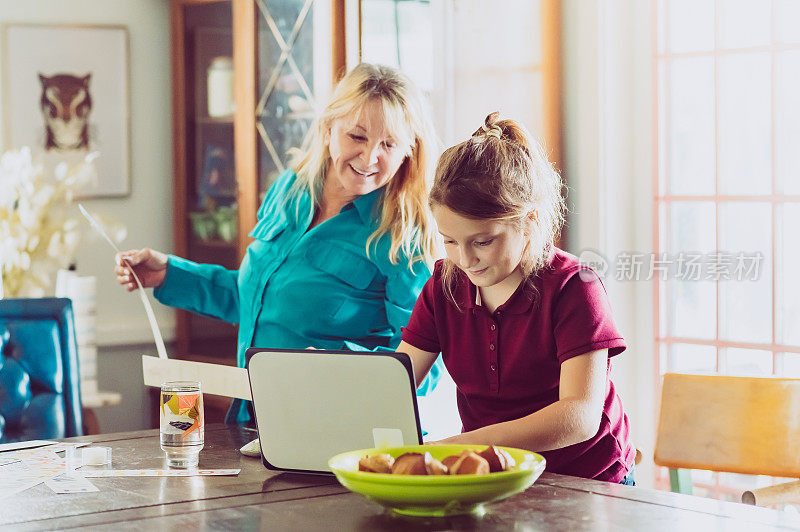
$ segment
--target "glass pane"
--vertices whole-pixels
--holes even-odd
[[[716,338],[716,283],[712,280],[707,280],[703,264],[707,256],[715,247],[715,205],[710,202],[676,202],[670,206],[668,257],[673,261],[674,275],[668,283],[670,333],[672,336],[711,339]]]
[[[737,48],[751,46],[766,45],[770,43],[770,22],[771,16],[770,0],[725,0],[716,3],[719,7],[719,48]]]
[[[290,40],[295,25],[307,0],[263,0],[255,3],[264,11],[265,17],[272,19],[279,33],[286,43]]]
[[[669,333],[668,321],[670,304],[667,293],[668,281],[658,281],[659,299],[659,314],[658,333],[659,337],[666,337]],[[658,207],[659,224],[658,222],[659,253],[669,249],[669,244],[667,241],[667,236],[669,208],[670,204],[661,202]]]
[[[800,241],[797,237],[797,229],[800,225],[800,203],[787,203],[778,210],[778,228],[776,257],[777,265],[776,305],[777,317],[777,342],[790,345],[800,346],[800,298],[796,296],[800,293],[800,275],[796,274],[797,267],[800,262]]]
[[[677,259],[677,255],[683,252],[690,252],[709,253],[714,251],[716,244],[715,203],[708,201],[696,202],[674,202],[670,205],[669,216],[669,242],[667,250],[670,255]]]
[[[719,161],[720,193],[736,195],[769,194],[771,190],[771,125],[770,114],[771,98],[770,75],[770,53],[753,54],[735,54],[719,57]]]
[[[706,485],[711,485],[715,484],[715,479],[716,475],[714,472],[706,470],[692,470],[692,479],[693,483],[705,484]]]
[[[800,98],[797,91],[800,86],[800,49],[776,54],[776,114],[775,135],[776,177],[778,192],[789,194],[800,194],[800,150],[797,149],[800,144]],[[800,24],[796,23],[795,27],[800,29]],[[800,20],[800,12],[797,19]]]
[[[736,203],[720,204],[720,252],[718,268],[720,295],[720,338],[735,341],[772,343],[771,226],[771,205],[766,203]]]
[[[760,487],[760,476],[752,475],[729,473],[720,473],[720,484],[729,487],[736,487],[738,491],[746,491]]]
[[[733,348],[728,348],[723,350],[725,363],[725,375],[748,376],[769,376],[773,374],[773,355],[771,351]]]
[[[777,42],[794,43],[800,42],[800,24],[797,23],[800,19],[800,3],[796,0],[773,0],[776,19],[775,21]]]
[[[713,194],[714,189],[715,154],[714,83],[714,66],[712,58],[688,58],[673,60],[670,67],[669,123],[670,133],[669,145],[670,185],[670,194],[685,195]]]
[[[688,344],[673,344],[670,349],[670,372],[695,374],[704,373],[714,373],[717,369],[717,349],[713,346],[708,346]]]
[[[433,31],[431,25],[432,17],[430,1],[424,0],[408,0],[399,2],[392,0],[361,0],[362,18],[362,61],[389,65],[402,69],[424,92],[433,91]]]
[[[258,119],[263,128],[259,133],[261,156],[261,190],[266,190],[276,177],[286,167],[291,149],[300,147],[313,118],[313,109],[309,103],[304,90],[302,76],[298,76],[288,63],[285,63],[279,77],[279,82],[269,94],[262,112]]]
[[[659,376],[670,371],[669,364],[669,346],[666,344],[660,343],[658,347],[659,359]]]
[[[714,0],[669,0],[668,4],[669,14],[669,44],[671,52],[705,51],[714,49]]]
[[[782,365],[782,369],[781,376],[791,378],[800,378],[800,353],[782,353],[780,354]]]
[[[398,27],[396,26],[395,13],[396,3],[392,0],[361,0],[361,14],[362,34],[361,38],[362,60],[366,62],[382,64],[398,67],[399,63]]]
[[[259,67],[258,78],[260,107],[257,111],[259,158],[259,189],[263,194],[287,164],[290,150],[301,145],[314,115],[313,10],[303,10],[305,0],[284,1],[266,0],[257,4],[259,8],[258,41]],[[288,56],[281,64],[280,59],[286,46],[290,47]]]

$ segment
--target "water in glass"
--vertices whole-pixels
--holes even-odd
[[[170,467],[181,468],[198,467],[199,453],[204,444],[204,417],[201,387],[199,382],[176,381],[163,383],[161,387],[160,412],[160,441]]]

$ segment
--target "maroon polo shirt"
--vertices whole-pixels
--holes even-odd
[[[437,262],[432,276],[424,287],[402,336],[403,341],[424,351],[442,353],[444,364],[457,386],[457,402],[464,433],[492,424],[524,417],[559,400],[560,365],[569,358],[600,349],[609,349],[609,357],[622,353],[627,346],[615,325],[605,288],[594,272],[582,268],[575,256],[554,248],[548,265],[535,275],[534,289],[527,283],[522,283],[510,298],[493,313],[476,303],[476,288],[462,272],[454,291],[460,310],[444,294],[441,281],[442,261]],[[635,451],[629,441],[628,420],[609,377],[598,433],[589,440],[563,448],[544,452],[548,471],[615,482],[622,480],[633,461]]]

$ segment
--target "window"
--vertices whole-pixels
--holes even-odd
[[[656,354],[660,372],[708,373],[756,376],[800,376],[800,278],[793,270],[800,262],[800,241],[793,233],[800,224],[800,101],[797,95],[800,78],[800,2],[786,0],[655,0],[658,163],[655,172],[655,258],[663,267],[655,280],[656,312]],[[767,481],[739,475],[702,473],[694,476],[699,486],[723,494],[729,485],[747,489]]]

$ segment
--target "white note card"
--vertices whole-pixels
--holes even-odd
[[[403,446],[404,442],[402,432],[400,429],[392,428],[372,428],[374,443],[375,448],[383,448]]]
[[[152,356],[142,355],[144,385],[160,387],[163,382],[172,381],[200,381],[203,393],[225,396],[247,400],[251,400],[250,388],[247,370],[242,368],[217,364],[213,364],[174,359],[164,359]]]

